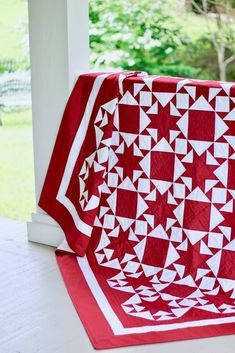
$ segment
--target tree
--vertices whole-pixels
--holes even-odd
[[[174,19],[169,13],[169,9],[171,0],[143,0],[139,1],[133,0],[90,0],[90,36],[91,60],[96,69],[104,66],[121,68],[131,70],[142,70],[151,73],[159,74],[159,68],[163,65],[174,65],[174,54],[179,46],[186,41],[186,37],[175,23]]]
[[[231,14],[231,10],[234,4],[234,2],[230,0],[189,0],[196,11],[198,13],[205,17],[207,25],[208,31],[210,35],[213,46],[216,52],[221,81],[226,81],[227,73],[227,69],[228,65],[235,61],[235,31],[234,20]]]

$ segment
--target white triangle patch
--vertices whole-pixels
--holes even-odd
[[[124,154],[125,146],[124,147],[124,143],[123,141],[115,151],[115,153],[117,153]]]
[[[197,154],[200,156],[213,144],[213,142],[209,142],[196,140],[188,140],[188,141],[191,145]]]
[[[137,101],[131,94],[128,90],[119,102],[119,104],[134,105],[138,106],[139,105]]]
[[[172,99],[175,95],[175,93],[164,93],[160,92],[154,93],[153,91],[153,93],[158,100],[162,106],[163,107],[165,107]]]
[[[224,247],[225,250],[234,251],[235,251],[235,240],[234,238],[231,242]]]
[[[134,144],[134,151],[133,152],[135,156],[143,157],[143,154],[135,143]]]
[[[208,255],[212,255],[212,252],[211,251],[203,241],[201,241],[200,246],[200,253],[203,254]]]
[[[150,177],[150,153],[148,153],[139,163],[141,167],[147,176]]]
[[[200,279],[205,275],[211,271],[206,269],[199,269],[201,268],[197,269],[197,272],[196,281]]]
[[[149,128],[147,130],[148,132],[155,141],[157,142],[158,130],[157,129]]]
[[[218,182],[218,180],[213,180],[207,179],[205,182],[205,191],[206,193],[214,187]]]
[[[168,236],[161,224],[159,224],[155,229],[151,231],[151,232],[147,235],[155,238],[166,239],[164,240],[169,240]]]
[[[195,100],[196,96],[196,87],[192,86],[185,86],[184,88],[193,99]]]
[[[235,150],[235,137],[231,135],[227,135],[223,136],[234,150]]]
[[[178,158],[179,157],[175,156],[174,169],[174,181],[176,181],[185,171],[186,170],[184,166]]]
[[[213,157],[209,151],[207,151],[206,157],[206,161],[207,165],[219,165],[219,164],[215,158]]]
[[[218,115],[219,114],[216,114],[215,119],[215,134],[214,139],[215,141],[221,137],[229,128],[228,127],[224,122]]]
[[[158,114],[158,102],[156,102],[148,109],[147,114]]]
[[[229,121],[235,121],[235,107],[224,119],[224,120]]]
[[[180,179],[182,179],[184,183],[191,192],[192,189],[192,178],[188,177],[183,177]]]
[[[170,182],[169,182],[162,180],[156,180],[152,179],[153,184],[155,185],[157,189],[160,193],[162,195],[171,187],[172,183]]]
[[[134,86],[134,96],[135,96],[141,91],[144,86],[144,84],[135,83]]]
[[[183,251],[187,251],[188,249],[188,239],[186,239],[175,249]]]
[[[218,252],[209,259],[207,260],[207,264],[211,269],[214,275],[217,277],[220,266],[222,251],[220,251]]]
[[[218,95],[218,93],[223,89],[219,88],[209,88],[209,101],[210,101]]]
[[[182,119],[179,119],[177,123],[176,123],[186,138],[188,137],[188,112],[187,112],[180,118]]]
[[[176,201],[170,192],[168,190],[168,197],[167,202],[168,204],[177,205],[177,202]]]
[[[200,96],[198,100],[190,107],[190,110],[208,111],[214,111],[214,109],[212,107],[207,101],[204,96]]]
[[[232,199],[220,209],[220,211],[232,213],[233,211],[233,199]]]
[[[215,170],[214,173],[216,176],[222,183],[225,187],[227,187],[228,171],[228,161],[226,161],[221,165],[220,166],[220,167]]]
[[[140,196],[142,195],[138,194],[137,203],[137,209],[136,218],[139,218],[149,207],[142,197]]]
[[[135,251],[138,258],[140,262],[142,261],[145,250],[146,242],[146,238],[145,238],[137,244],[134,248]]]
[[[231,239],[231,228],[229,227],[223,226],[219,226],[219,228],[221,231],[230,242]]]
[[[143,172],[138,170],[134,170],[133,173],[133,182],[135,182],[143,173]]]
[[[117,219],[121,226],[124,231],[125,231],[129,228],[130,228],[132,224],[133,224],[135,220],[133,219],[128,218],[124,217],[120,217],[116,216]]]
[[[185,206],[184,202],[185,201],[181,202],[181,204],[173,211],[180,225],[183,226],[183,222],[184,210],[184,206]]]
[[[170,130],[170,143],[172,143],[180,133],[180,131],[172,130]]]
[[[210,231],[211,231],[217,226],[224,220],[224,218],[221,214],[215,207],[212,203],[211,207],[210,220]]]
[[[172,148],[165,138],[163,138],[154,146],[155,147],[151,150],[154,151],[169,152],[174,153],[173,149]]]
[[[191,150],[182,160],[182,162],[187,163],[192,163],[193,161],[193,150]]]
[[[140,108],[140,122],[139,133],[143,132],[144,129],[149,125],[151,121],[147,115],[143,110],[144,109]]]
[[[135,140],[138,136],[139,135],[135,134],[120,132],[122,133],[120,133],[126,143],[129,148],[130,146]]]
[[[179,116],[180,118],[181,115],[173,103],[171,101],[170,106],[170,115],[173,116]]]
[[[180,258],[180,256],[173,245],[171,244],[173,243],[169,243],[169,244],[166,260],[164,267],[168,267],[169,266]]]
[[[136,191],[136,189],[132,182],[131,181],[129,177],[126,177],[123,181],[118,187],[118,188],[131,191]]]
[[[196,187],[187,197],[188,200],[203,202],[211,203],[210,202],[210,201],[207,197],[199,187]]]
[[[118,259],[114,259],[105,263],[103,263],[100,265],[107,267],[116,269],[121,270],[121,267],[119,262]]]
[[[154,189],[146,198],[145,196],[145,200],[150,201],[156,201],[156,189]]]
[[[117,105],[118,99],[116,98],[103,105],[101,107],[108,112],[108,113],[113,114],[114,111]]]
[[[208,232],[204,232],[195,230],[184,229],[184,231],[190,241],[192,245],[196,244],[197,242],[201,240],[204,236],[208,234]]]

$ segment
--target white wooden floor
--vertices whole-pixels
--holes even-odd
[[[53,248],[27,242],[25,223],[0,218],[0,353],[90,353],[95,351],[92,346],[75,311],[64,286],[56,264]],[[141,346],[135,346],[127,348],[99,351],[109,353],[167,353],[171,352],[178,353],[233,353],[235,348],[235,336],[226,336],[207,339]]]

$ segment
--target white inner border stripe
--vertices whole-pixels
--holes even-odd
[[[235,316],[231,317],[211,319],[170,324],[158,325],[153,325],[138,327],[124,328],[121,322],[113,310],[109,302],[103,292],[97,281],[95,276],[91,269],[86,256],[82,258],[77,256],[77,261],[79,266],[94,297],[100,309],[104,315],[112,330],[115,335],[120,335],[138,333],[157,332],[194,327],[200,327],[210,325],[215,325],[235,322]]]
[[[68,188],[69,183],[71,179],[72,173],[82,146],[88,127],[93,109],[96,99],[104,79],[113,74],[109,73],[107,74],[102,74],[96,77],[89,98],[87,102],[85,111],[75,137],[69,154],[64,172],[56,199],[65,206],[70,213],[77,228],[81,232],[90,237],[93,229],[91,226],[83,222],[80,218],[73,203],[66,196],[66,192]]]

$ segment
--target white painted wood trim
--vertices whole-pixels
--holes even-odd
[[[30,241],[39,243],[52,246],[54,247],[58,247],[63,241],[65,237],[63,232],[60,226],[51,218],[47,215],[42,213],[37,212],[32,214],[32,222],[27,222],[28,241],[29,240]]]
[[[88,0],[28,0],[31,73],[32,97],[33,127],[34,161],[36,200],[36,205],[39,199],[55,140],[66,102],[74,84],[76,78],[79,73],[89,71],[89,31]],[[34,241],[55,246],[60,238],[61,234],[59,227],[48,222],[48,216],[46,217],[44,212],[37,207],[36,215],[33,213],[32,222],[28,222],[28,239]]]

